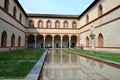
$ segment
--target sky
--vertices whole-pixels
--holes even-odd
[[[26,12],[29,13],[44,14],[65,14],[76,15],[80,15],[91,3],[95,0],[18,0]]]

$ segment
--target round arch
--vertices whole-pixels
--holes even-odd
[[[71,48],[72,48],[76,47],[77,41],[77,36],[76,35],[72,35],[71,38]]]
[[[38,35],[37,38],[37,47],[40,48],[44,48],[44,36],[42,35]]]
[[[52,48],[52,36],[50,35],[46,35],[45,42],[46,42],[45,47],[48,48]]]
[[[7,35],[6,31],[3,31],[1,38],[1,47],[7,47]]]
[[[47,28],[51,28],[52,24],[51,20],[48,20],[46,23]]]
[[[68,35],[64,35],[63,38],[62,42],[63,40],[63,48],[69,48],[69,36]]]
[[[57,20],[55,22],[55,28],[60,28],[60,22],[61,21]]]
[[[35,36],[30,34],[29,36],[28,34],[28,42],[27,40],[28,44],[28,48],[34,48],[35,44],[34,46],[35,38]]]
[[[86,40],[86,47],[89,47],[89,39],[87,35]]]
[[[54,47],[56,48],[60,48],[61,46],[61,37],[59,35],[55,35],[54,38]]]
[[[16,35],[12,34],[11,39],[11,47],[15,47],[15,36]]]
[[[104,39],[102,34],[100,33],[98,36],[98,47],[103,47],[103,39]]]

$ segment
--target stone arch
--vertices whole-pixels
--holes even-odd
[[[52,48],[52,36],[50,35],[46,35],[45,42],[46,42],[45,46],[48,48]]]
[[[69,48],[69,36],[68,35],[64,35],[63,38],[62,42],[63,40],[63,48]]]
[[[27,40],[28,44],[28,48],[34,48],[35,46],[34,41],[35,43],[35,36],[31,34],[32,35],[28,35],[28,42]]]
[[[72,48],[76,47],[77,41],[77,36],[76,35],[72,35],[71,38],[71,48]]]
[[[7,35],[6,31],[3,31],[1,38],[1,47],[7,47]]]
[[[61,46],[61,36],[59,35],[55,35],[54,38],[54,47],[56,48],[60,48]]]
[[[15,36],[16,35],[12,34],[11,39],[11,47],[15,47]]]
[[[104,39],[102,34],[100,33],[98,36],[98,47],[103,47],[103,43]]]
[[[37,47],[40,48],[44,48],[44,36],[42,35],[38,35],[37,38]]]
[[[86,40],[86,47],[89,47],[89,39],[87,35]]]

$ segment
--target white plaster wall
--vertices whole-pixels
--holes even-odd
[[[86,24],[86,16],[88,13],[89,17],[89,22],[97,18],[98,18],[98,8],[99,4],[101,4],[103,9],[103,14],[114,8],[119,5],[120,1],[120,0],[102,0],[100,1],[96,4],[88,11],[85,13],[87,14],[85,14],[81,17],[79,21],[80,23],[80,27],[81,27]],[[120,13],[118,9],[115,13],[114,11],[114,14],[105,16],[107,17],[107,18],[103,20],[108,21],[120,15],[118,14]],[[101,20],[101,22],[102,22],[102,21]]]
[[[4,8],[4,0],[0,0],[0,6]]]
[[[5,20],[10,23],[11,23],[20,29],[24,31],[25,31],[25,28],[20,24],[8,15],[7,15],[4,11],[0,10],[0,14],[1,18]]]

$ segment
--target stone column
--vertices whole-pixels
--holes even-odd
[[[63,37],[61,35],[61,50],[62,48],[62,41]]]
[[[34,48],[37,48],[37,35],[35,33],[34,37],[35,35],[35,44]]]
[[[69,36],[69,48],[71,48],[71,36]]]
[[[52,37],[52,48],[54,48],[54,37]]]
[[[45,40],[46,36],[44,36],[44,41],[43,46],[44,44],[44,50],[45,48],[45,44],[46,46]]]

